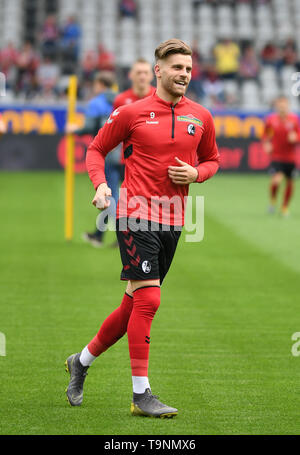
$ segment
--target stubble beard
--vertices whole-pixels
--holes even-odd
[[[176,90],[175,81],[169,78],[168,79],[164,81],[162,79],[162,85],[165,91],[166,91],[173,97],[177,97],[184,96],[188,87],[188,84],[182,87],[182,89],[179,88],[177,89]]]

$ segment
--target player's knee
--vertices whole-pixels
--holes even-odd
[[[281,173],[276,173],[273,178],[273,182],[276,184],[280,184],[282,181],[284,177],[285,176]]]
[[[160,287],[153,286],[155,287],[151,287],[138,289],[134,292],[134,309],[138,312],[145,317],[152,319],[157,311],[160,305]]]
[[[155,314],[158,309],[160,305],[160,293],[153,293],[152,297],[151,298],[149,303],[150,305],[151,311],[153,312],[153,316]]]

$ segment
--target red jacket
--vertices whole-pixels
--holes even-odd
[[[131,87],[123,92],[122,92],[117,95],[114,101],[114,109],[116,109],[121,106],[124,105],[130,104],[144,98],[144,97],[142,98],[138,97]],[[150,96],[150,95],[154,93],[156,89],[152,86],[151,85],[148,93],[145,97]]]
[[[298,140],[300,141],[300,133],[299,120],[296,114],[292,113],[288,114],[285,119],[282,119],[277,113],[273,113],[268,116],[266,120],[265,125],[263,136],[263,140],[270,139],[272,144],[273,149],[272,151],[271,158],[273,161],[288,162],[294,163],[296,159],[296,144],[290,143],[288,140],[288,136],[289,132],[293,131],[297,132],[298,136]]]
[[[117,95],[114,101],[113,108],[114,110],[121,106],[125,105],[130,104],[137,101],[142,99],[151,95],[155,92],[156,88],[151,85],[149,89],[149,90],[148,94],[141,98],[134,92],[132,88],[130,88],[122,92]],[[125,163],[123,155],[121,153],[120,164],[124,165]]]
[[[216,143],[214,123],[211,115],[208,110],[196,103],[184,97],[174,106],[158,97],[155,91],[151,96],[126,106],[120,107],[114,111],[88,148],[86,162],[88,172],[95,189],[105,181],[104,165],[106,154],[118,144],[124,141],[125,173],[125,178],[122,184],[120,198],[117,210],[117,217],[129,216],[172,225],[184,225],[184,218],[185,198],[188,194],[188,185],[178,185],[173,183],[168,175],[168,165],[178,166],[175,157],[197,168],[198,172],[197,182],[202,182],[210,178],[217,172],[219,165],[219,155]],[[165,222],[160,209],[158,211],[152,210],[154,200],[162,197],[176,200],[176,204],[170,206],[170,212],[169,221]]]

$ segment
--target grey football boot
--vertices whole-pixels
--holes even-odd
[[[171,418],[177,415],[178,411],[176,408],[170,407],[162,403],[158,400],[158,396],[152,395],[151,391],[148,387],[143,394],[133,393],[133,401],[131,404],[131,414],[135,416],[141,415],[146,416],[164,418]]]
[[[67,398],[71,406],[78,406],[82,404],[83,398],[83,386],[87,373],[89,366],[83,367],[79,360],[79,358],[81,353],[70,355],[65,362],[65,366],[66,372],[70,372],[70,381],[66,391]]]

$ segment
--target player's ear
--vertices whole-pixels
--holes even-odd
[[[161,77],[160,70],[160,64],[161,63],[157,62],[154,67],[154,72],[156,77],[159,78]]]

